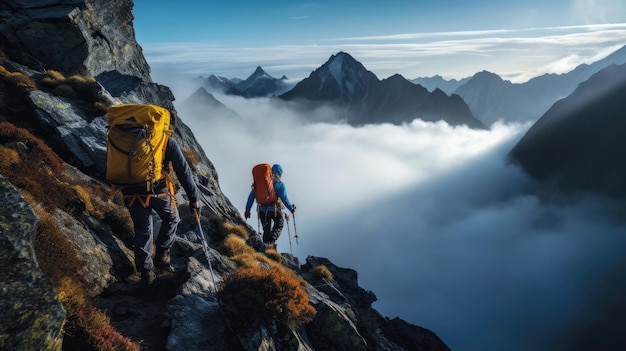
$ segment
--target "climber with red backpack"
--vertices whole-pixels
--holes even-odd
[[[246,219],[250,217],[250,211],[255,200],[257,203],[257,214],[262,226],[262,240],[265,245],[272,245],[277,241],[282,231],[284,224],[284,220],[282,212],[282,206],[285,206],[293,215],[296,208],[288,199],[286,187],[281,178],[283,172],[282,168],[279,164],[275,164],[270,168],[269,164],[264,163],[253,167],[253,183],[247,201],[244,215]]]

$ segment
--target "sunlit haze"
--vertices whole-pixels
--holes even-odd
[[[214,96],[242,118],[188,112],[181,105],[200,85],[190,84],[189,77],[216,75],[246,79],[258,65],[273,76],[301,80],[339,51],[347,52],[381,79],[399,73],[408,79],[438,75],[459,79],[486,69],[517,82],[548,72],[565,73],[580,64],[595,62],[626,44],[626,2],[615,0],[537,1],[398,1],[247,2],[135,1],[134,11],[136,36],[152,69],[152,79],[173,89],[178,114],[191,129],[218,171],[220,188],[242,214],[252,179],[251,170],[256,163],[281,163],[289,199],[298,206],[295,219],[284,230],[277,244],[280,252],[292,252],[302,261],[309,255],[326,257],[339,266],[357,270],[361,287],[373,291],[379,299],[374,305],[384,316],[401,318],[435,332],[453,350],[473,351],[496,350],[518,351],[587,350],[585,340],[602,349],[602,341],[624,331],[624,290],[623,227],[610,221],[611,204],[592,198],[564,206],[547,202],[534,193],[537,185],[515,165],[507,163],[507,154],[531,125],[495,123],[486,131],[418,121],[401,125],[372,125],[356,127],[340,124],[304,122],[313,119],[272,107],[265,98],[251,99],[220,95]],[[328,117],[335,112],[321,108],[309,113]],[[247,223],[257,229],[255,214]],[[593,329],[600,341],[584,332]]]

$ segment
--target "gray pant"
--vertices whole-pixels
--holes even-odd
[[[284,220],[280,208],[276,208],[278,209],[274,211],[259,211],[259,215],[263,231],[263,242],[267,244],[274,244],[278,239],[281,234],[284,224]]]
[[[130,201],[126,199],[126,204],[133,222],[135,231],[134,240],[135,265],[138,272],[145,272],[153,269],[152,251],[153,241],[153,228],[152,211],[154,210],[160,218],[162,222],[159,232],[154,243],[158,251],[163,250],[169,250],[173,244],[175,239],[175,235],[180,218],[177,211],[172,205],[172,201],[171,196],[154,197],[151,198],[147,207],[143,206],[140,201],[135,201],[128,207]]]

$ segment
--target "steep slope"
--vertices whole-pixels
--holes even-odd
[[[436,121],[443,120],[452,125],[467,125],[472,128],[484,128],[483,124],[474,118],[466,104],[457,97],[448,97],[442,91],[430,93],[424,88],[411,83],[400,75],[395,75],[382,81],[347,53],[341,52],[330,57],[328,61],[288,92],[278,97],[285,101],[293,101],[306,106],[320,106],[325,104],[338,108],[349,124],[358,125],[377,123],[391,123],[398,124],[411,121],[418,118],[428,121]]]
[[[613,65],[602,70],[580,85],[570,96],[555,103],[529,130],[526,134],[512,150],[510,155],[513,160],[520,163],[531,176],[554,184],[559,188],[568,191],[593,191],[611,196],[626,197],[626,166],[623,161],[626,142],[624,135],[626,128],[626,65]]]

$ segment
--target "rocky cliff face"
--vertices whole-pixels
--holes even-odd
[[[255,234],[220,190],[218,174],[192,133],[174,109],[171,89],[151,81],[148,65],[134,36],[131,0],[57,1],[30,1],[8,0],[0,4],[0,256],[2,287],[0,291],[0,349],[92,350],[203,350],[448,350],[447,346],[432,332],[397,319],[386,319],[371,307],[376,295],[359,287],[356,271],[335,266],[324,258],[309,257],[304,265],[290,254],[254,256],[260,270],[279,265],[302,281],[308,303],[315,308],[314,318],[299,325],[272,318],[245,328],[237,328],[231,312],[239,306],[228,306],[218,292],[230,275],[246,264],[233,255],[233,228],[251,243]],[[106,107],[118,103],[152,103],[170,109],[175,136],[187,154],[202,192],[203,209],[201,227],[211,243],[206,257],[183,192],[176,194],[182,220],[172,252],[173,265],[183,273],[163,278],[158,294],[142,297],[135,293],[138,278],[133,266],[131,230],[120,199],[109,200],[104,179],[105,155]],[[322,265],[331,272],[322,280],[313,272]]]

